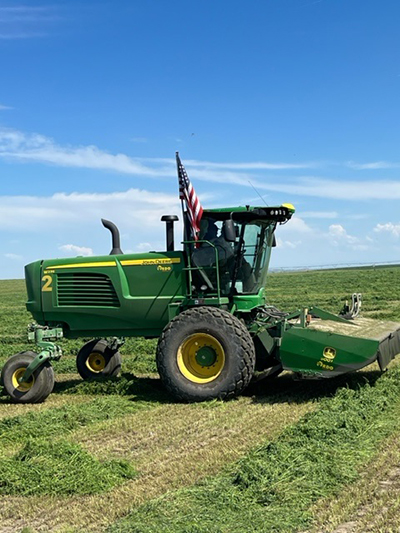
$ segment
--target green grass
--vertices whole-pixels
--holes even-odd
[[[368,384],[355,389],[345,388],[339,390],[333,398],[322,400],[318,410],[306,416],[295,425],[287,429],[274,441],[269,441],[247,455],[226,473],[208,480],[195,487],[171,493],[141,506],[128,517],[108,529],[108,533],[148,533],[152,532],[197,533],[293,532],[307,528],[312,522],[311,505],[319,499],[334,496],[337,491],[358,479],[360,467],[373,456],[379,444],[398,427],[398,416],[400,405],[400,369],[396,368],[382,377],[372,386]]]
[[[276,273],[269,275],[266,290],[267,298],[269,302],[280,307],[284,310],[290,310],[304,306],[316,305],[337,313],[343,305],[344,301],[350,297],[353,292],[363,293],[363,301],[362,310],[364,316],[375,318],[391,320],[400,320],[400,267],[393,266],[391,267],[312,271]]]
[[[5,446],[17,443],[23,443],[30,439],[52,439],[65,438],[67,434],[80,428],[108,420],[114,420],[133,413],[141,409],[155,408],[159,403],[154,399],[150,402],[143,400],[135,400],[131,397],[112,396],[105,398],[100,395],[99,397],[76,405],[68,405],[58,408],[45,410],[37,413],[33,412],[0,420],[0,455]],[[92,384],[88,383],[83,385],[89,386]]]
[[[19,452],[12,457],[6,457],[0,461],[0,495],[66,495],[70,494],[81,495],[100,493],[135,477],[136,473],[133,468],[127,461],[119,460],[100,462],[79,445],[64,441],[49,442],[42,440],[33,439],[28,441]]]
[[[15,516],[31,516],[32,522],[23,524],[33,529],[60,527],[60,531],[101,531],[119,516],[126,517],[109,528],[113,532],[200,532],[223,533],[303,530],[311,526],[319,504],[329,501],[347,485],[359,479],[359,473],[378,452],[380,443],[398,430],[400,375],[395,368],[378,380],[378,372],[368,370],[326,382],[292,382],[289,376],[251,386],[243,398],[224,404],[212,402],[197,406],[183,406],[175,403],[165,392],[156,376],[155,355],[156,340],[129,339],[123,348],[123,372],[120,378],[83,382],[76,373],[75,357],[84,340],[62,340],[63,358],[54,364],[57,381],[54,391],[45,404],[35,406],[9,405],[7,397],[0,395],[0,491],[2,497],[1,522],[13,530]],[[270,303],[286,311],[314,304],[337,313],[352,292],[363,292],[363,316],[400,321],[400,267],[270,274],[266,292]],[[11,354],[34,348],[26,342],[26,326],[32,320],[25,310],[25,289],[23,280],[0,281],[0,368]],[[262,424],[271,406],[275,416],[289,407],[293,410],[314,411],[288,429],[288,421],[279,418],[271,441]],[[188,474],[164,472],[156,462],[180,453]],[[235,441],[227,439],[226,427],[233,431],[242,451],[239,455],[216,453]],[[244,419],[251,420],[257,430],[249,436],[239,432],[245,425],[239,414],[242,408]],[[229,427],[228,419],[237,416],[239,427]],[[226,457],[243,458],[229,467]],[[189,487],[168,492],[170,479],[176,487]],[[221,428],[212,424],[213,417],[221,422]],[[196,444],[192,455],[188,454],[187,447]],[[204,445],[196,440],[196,431],[204,441]],[[170,476],[166,482],[153,476]],[[139,496],[141,482],[146,490]],[[92,493],[91,508],[86,503]],[[59,505],[59,513],[54,513],[54,505]],[[209,471],[211,455],[214,467]],[[18,500],[18,514],[13,499]]]

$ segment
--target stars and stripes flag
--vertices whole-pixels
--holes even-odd
[[[185,202],[189,222],[191,227],[191,231],[193,236],[193,240],[198,241],[198,233],[200,230],[200,223],[203,213],[203,209],[196,194],[193,186],[181,161],[178,152],[176,152],[176,158],[178,174],[180,200]]]

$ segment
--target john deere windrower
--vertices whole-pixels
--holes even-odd
[[[121,367],[120,348],[126,337],[159,338],[156,357],[159,374],[166,388],[179,400],[194,401],[233,397],[242,392],[253,377],[273,377],[285,370],[293,371],[298,377],[329,378],[364,367],[377,360],[382,371],[400,350],[400,325],[357,318],[361,301],[357,294],[342,317],[314,307],[288,313],[280,311],[267,302],[266,279],[271,250],[275,243],[275,231],[278,225],[289,221],[295,211],[293,205],[285,204],[274,207],[239,207],[204,210],[198,242],[186,240],[180,250],[174,249],[173,226],[177,216],[162,216],[167,228],[167,251],[124,255],[120,249],[118,229],[108,221],[102,222],[112,233],[113,247],[110,255],[86,258],[40,260],[25,266],[28,308],[36,322],[29,329],[29,339],[38,345],[38,352],[29,351],[13,355],[2,368],[2,385],[14,402],[39,402],[45,400],[53,389],[54,375],[51,362],[61,357],[61,348],[57,343],[60,338],[94,338],[82,346],[77,356],[77,369],[83,379],[117,375]],[[186,235],[190,235],[188,220],[185,215]]]

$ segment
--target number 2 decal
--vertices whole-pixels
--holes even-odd
[[[52,283],[53,279],[52,276],[48,275],[44,275],[42,278],[42,280],[44,283],[42,287],[42,292],[48,292],[52,291]]]

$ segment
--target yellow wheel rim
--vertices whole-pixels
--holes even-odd
[[[197,333],[190,336],[179,346],[177,354],[177,362],[180,372],[191,382],[204,384],[215,380],[221,373],[225,364],[225,352],[222,346],[217,339],[210,335],[205,333]]]
[[[87,359],[86,364],[87,367],[91,372],[98,373],[102,372],[106,366],[106,361],[103,355],[99,353],[95,352],[92,352]]]
[[[25,392],[29,391],[32,387],[35,381],[35,379],[33,375],[25,382],[19,382],[19,379],[21,379],[26,369],[26,367],[21,367],[14,372],[12,376],[12,384],[14,388],[20,392]]]

